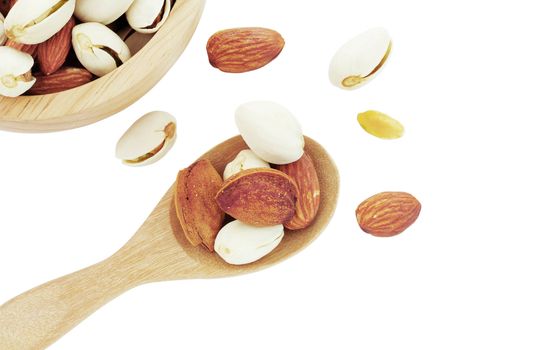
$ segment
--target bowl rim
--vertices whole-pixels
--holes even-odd
[[[205,5],[205,0],[176,0],[167,21],[146,45],[130,59],[112,72],[81,86],[61,92],[46,95],[28,96],[21,96],[14,98],[0,97],[0,129],[15,131],[51,131],[68,129],[90,124],[110,116],[124,109],[136,101],[149,91],[167,72],[181,55],[187,46],[196,29]],[[158,60],[158,64],[145,64]]]

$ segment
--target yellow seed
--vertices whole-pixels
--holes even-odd
[[[381,112],[371,110],[358,114],[358,121],[361,126],[365,131],[374,136],[383,139],[397,139],[403,136],[404,132],[404,128],[402,124],[398,121]]]

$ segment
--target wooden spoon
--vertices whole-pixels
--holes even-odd
[[[254,263],[242,266],[233,266],[227,264],[215,254],[198,247],[193,247],[186,241],[176,216],[173,201],[174,185],[165,195],[145,222],[131,240],[110,258],[85,269],[47,283],[18,296],[0,307],[0,350],[30,350],[44,349],[69,331],[103,305],[131,288],[150,282],[183,279],[225,277],[253,272],[269,267],[286,259],[303,249],[315,239],[327,225],[335,210],[338,195],[339,177],[337,169],[333,161],[322,147],[310,138],[306,138],[306,150],[316,165],[321,188],[321,206],[314,224],[306,229],[288,234],[274,252]],[[241,137],[237,136],[220,144],[201,157],[209,159],[221,174],[226,164],[232,160],[240,151],[247,148]]]

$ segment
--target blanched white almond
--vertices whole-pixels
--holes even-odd
[[[262,159],[267,162],[280,165],[291,163],[298,160],[302,156],[305,143],[300,124],[295,118],[290,111],[283,106],[273,102],[265,101],[254,101],[242,105],[236,110],[235,117],[237,126],[243,138],[251,150]]]
[[[85,68],[95,75],[102,76],[112,71],[128,60],[131,55],[129,48],[117,34],[107,27],[99,23],[94,22],[80,24],[74,27],[72,33],[72,41],[75,52],[78,59]]]
[[[228,163],[224,170],[223,179],[225,180],[234,175],[244,170],[256,168],[270,168],[269,164],[260,158],[253,152],[250,150],[242,150],[236,157],[232,162]]]
[[[133,0],[76,0],[75,16],[83,22],[98,22],[104,24],[108,24],[114,21],[124,14],[132,4]]]
[[[373,78],[386,62],[391,50],[392,44],[391,38],[386,30],[382,28],[374,28],[360,34],[349,41],[339,49],[331,61],[329,73],[330,79],[333,84],[343,89],[354,89],[363,85]]]
[[[74,11],[76,0],[18,0],[7,15],[4,24],[6,36],[13,41],[24,44],[38,44],[47,40],[62,29],[72,16]]]
[[[219,232],[215,241],[215,250],[218,255],[229,264],[236,265],[242,265],[251,263],[260,259],[273,251],[279,244],[284,236],[284,229],[282,225],[266,227],[257,227],[248,225],[240,221],[236,220],[225,225]]]
[[[36,80],[31,74],[31,70],[34,64],[34,60],[31,55],[19,51],[13,48],[4,46],[0,46],[0,95],[8,97],[16,97],[21,95],[32,87]]]
[[[5,36],[4,25],[4,17],[1,12],[0,15],[0,46],[4,44],[7,39],[6,34]]]
[[[116,150],[116,157],[122,160],[125,165],[138,166],[151,164],[162,158],[174,145],[176,138],[176,121],[174,117],[168,113],[159,111],[155,111],[147,114],[136,121],[124,134],[117,143]]]
[[[129,24],[133,29],[141,33],[155,33],[166,21],[169,15],[171,7],[171,0],[135,0],[126,13],[126,17]]]

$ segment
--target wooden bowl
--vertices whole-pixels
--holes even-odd
[[[69,129],[84,126],[98,121],[119,112],[136,101],[151,89],[164,75],[183,53],[193,34],[199,21],[205,4],[205,0],[177,0],[166,23],[162,27],[143,49],[120,67],[107,75],[80,87],[59,93],[40,96],[22,96],[15,98],[8,98],[0,97],[0,129],[24,132],[45,132]]]

